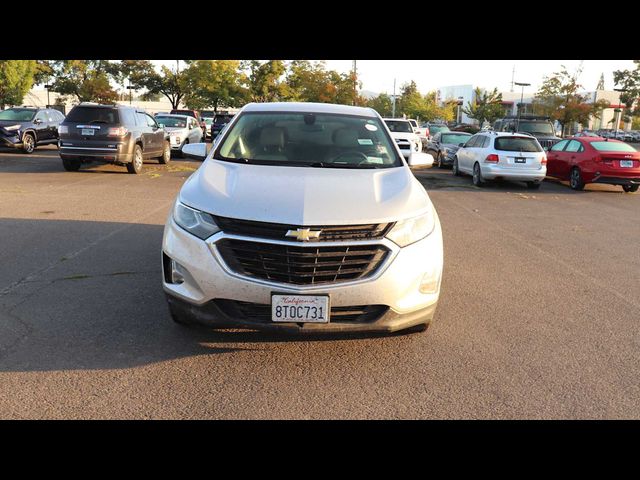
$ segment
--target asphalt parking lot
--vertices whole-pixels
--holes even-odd
[[[0,419],[55,418],[374,419],[539,419],[639,418],[640,414],[640,333],[637,324],[640,307],[640,193],[626,195],[619,186],[590,186],[577,193],[561,182],[546,181],[539,191],[527,190],[524,184],[502,183],[476,189],[469,177],[455,178],[449,170],[426,169],[416,172],[436,206],[444,230],[445,262],[441,299],[432,328],[420,334],[294,337],[239,330],[215,331],[177,326],[169,317],[161,285],[160,250],[164,222],[181,184],[201,164],[177,158],[166,167],[149,160],[142,175],[129,175],[123,167],[96,165],[74,173],[64,171],[55,147],[43,147],[30,156],[1,150],[0,154]]]

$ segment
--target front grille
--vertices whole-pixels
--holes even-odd
[[[285,236],[289,230],[296,230],[303,227],[292,225],[237,219],[215,216],[214,218],[216,223],[223,232],[231,234],[253,237],[281,240],[288,240],[292,238]],[[384,237],[393,225],[393,223],[376,223],[372,224],[341,226],[304,226],[312,231],[321,230],[320,237],[313,241],[320,241],[367,240],[380,239]]]
[[[236,319],[258,323],[272,323],[271,305],[246,302],[223,299],[218,299],[214,301],[219,308],[227,315]],[[385,305],[364,305],[362,306],[332,307],[330,317],[330,323],[370,323],[377,320],[388,311],[389,307]]]
[[[264,243],[232,239],[223,239],[215,244],[228,267],[240,274],[265,280],[298,285],[312,285],[341,282],[364,278],[374,273],[384,260],[390,251],[382,245],[355,245],[310,247]]]

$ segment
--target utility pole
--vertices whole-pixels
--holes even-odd
[[[518,112],[518,116],[517,129],[519,129],[520,120],[521,116],[521,112],[523,108],[523,95],[524,87],[532,85],[530,83],[516,82],[514,84],[522,87],[521,96],[521,101],[519,105]]]
[[[354,90],[353,103],[354,107],[356,105],[357,91],[357,71],[356,60],[353,60],[353,72]]]
[[[392,109],[392,118],[395,118],[395,114],[396,98],[396,79],[394,78],[393,96]]]
[[[514,90],[514,85],[515,69],[515,65],[513,66],[512,75],[511,88],[510,92],[513,92]]]

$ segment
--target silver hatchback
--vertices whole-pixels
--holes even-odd
[[[470,138],[457,152],[453,162],[453,175],[467,174],[472,175],[474,185],[481,186],[488,180],[505,180],[526,182],[528,187],[534,189],[539,188],[546,175],[547,158],[544,150],[536,138],[527,134],[506,132],[481,132]]]

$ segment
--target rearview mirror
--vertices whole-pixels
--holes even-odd
[[[430,154],[419,152],[415,152],[417,153],[413,153],[409,156],[408,163],[410,167],[418,166],[422,166],[433,165],[434,160],[432,155]]]
[[[182,148],[182,152],[184,156],[190,158],[198,160],[204,160],[207,155],[207,147],[205,143],[191,143],[186,145]]]

